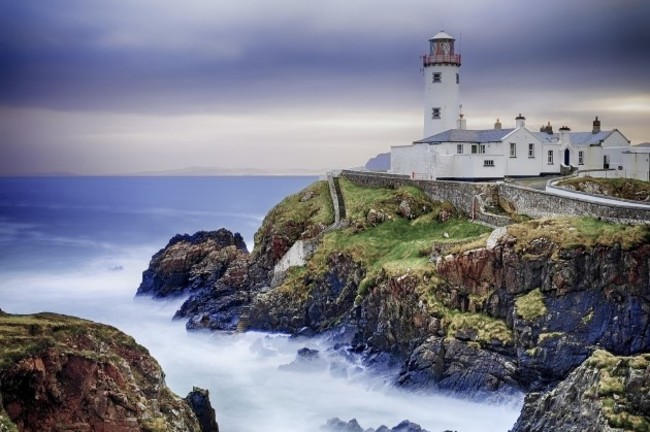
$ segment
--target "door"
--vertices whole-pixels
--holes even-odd
[[[566,166],[570,166],[570,151],[567,147],[564,152],[564,165]]]
[[[610,162],[610,158],[609,155],[604,155],[603,158],[603,169],[609,169]]]

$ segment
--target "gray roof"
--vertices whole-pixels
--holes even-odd
[[[592,132],[569,132],[570,140],[572,145],[597,145],[602,141],[609,137],[614,131],[601,131],[595,134]],[[533,135],[537,137],[541,141],[546,143],[557,142],[559,139],[559,133],[550,134],[543,132],[532,132]]]
[[[587,132],[570,132],[570,140],[572,145],[596,145],[610,136],[614,131],[601,131],[597,133]]]
[[[463,142],[478,143],[497,142],[502,140],[506,136],[511,133],[514,129],[499,129],[477,130],[453,129],[448,130],[415,142],[416,143],[423,143],[436,144],[446,142]]]
[[[537,138],[543,143],[549,143],[556,142],[558,139],[558,134],[549,134],[545,132],[531,132],[531,134],[535,136]]]

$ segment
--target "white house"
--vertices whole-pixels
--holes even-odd
[[[594,120],[592,130],[587,132],[573,132],[566,126],[561,127],[558,133],[554,133],[550,123],[537,131],[529,130],[525,124],[525,117],[520,114],[516,117],[514,128],[504,129],[498,119],[493,130],[466,130],[466,121],[460,111],[459,96],[461,56],[455,52],[454,38],[442,31],[429,40],[429,54],[423,56],[423,66],[425,85],[424,124],[424,138],[409,145],[391,147],[391,172],[423,179],[453,179],[476,180],[501,179],[505,177],[527,177],[561,173],[571,170],[617,170],[615,175],[648,179],[650,175],[650,168],[647,164],[649,152],[632,151],[628,140],[617,130],[603,131],[598,116]]]

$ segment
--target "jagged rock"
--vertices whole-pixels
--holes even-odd
[[[398,381],[402,385],[413,388],[426,389],[434,388],[456,392],[479,394],[499,391],[499,395],[506,396],[522,388],[518,382],[517,369],[512,357],[500,354],[457,339],[447,339],[433,335],[412,352],[404,366]]]
[[[193,390],[188,395],[185,400],[189,405],[197,418],[201,427],[201,432],[219,432],[219,428],[216,419],[215,411],[212,406],[209,397],[209,391],[206,389],[202,389],[198,387],[193,387]]]
[[[169,390],[164,381],[164,374],[159,365],[145,349],[128,336],[114,328],[67,316],[53,314],[19,315],[0,314],[0,326],[4,329],[0,334],[0,392],[2,404],[0,419],[6,427],[6,417],[21,431],[53,432],[63,430],[93,430],[109,432],[134,432],[155,430],[201,432],[200,424],[188,404]]]
[[[318,350],[303,347],[297,351],[296,359],[289,364],[280,366],[279,370],[302,372],[312,372],[321,371],[325,369],[327,365],[326,361],[321,358]]]
[[[361,427],[356,419],[345,422],[338,418],[332,418],[327,421],[327,423],[320,429],[329,432],[428,432],[419,425],[407,420],[402,421],[391,429],[383,425],[376,430],[371,428],[365,430]]]
[[[135,295],[151,295],[158,298],[188,294],[210,286],[223,277],[236,280],[245,276],[239,273],[231,272],[226,274],[234,261],[245,261],[248,253],[245,243],[239,233],[234,234],[224,228],[212,232],[201,231],[191,235],[177,235],[171,239],[167,245],[153,256],[148,269],[143,272],[143,279]]]
[[[346,254],[333,253],[328,257],[327,266],[322,273],[315,276],[308,275],[304,277],[287,277],[282,284],[267,292],[257,295],[251,304],[250,319],[250,326],[255,329],[262,330],[284,331],[293,333],[306,327],[317,331],[321,331],[331,326],[332,322],[339,322],[344,319],[352,308],[356,297],[359,281],[363,278],[365,271],[362,265],[354,261],[350,255]]]
[[[527,395],[521,414],[511,432],[543,432],[553,430],[572,432],[609,432],[629,430],[641,431],[650,429],[650,353],[632,357],[618,357],[603,351],[598,351],[553,389],[545,393],[532,393]]]

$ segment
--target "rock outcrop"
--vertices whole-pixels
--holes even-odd
[[[353,419],[347,422],[342,421],[338,418],[333,418],[328,420],[326,424],[321,429],[322,431],[329,432],[429,432],[416,423],[405,420],[401,422],[397,425],[390,429],[387,427],[382,425],[376,429],[371,428],[367,429],[363,429],[359,424],[357,420]],[[452,431],[444,431],[448,432]]]
[[[308,335],[341,327],[352,333],[349,347],[377,367],[399,366],[395,383],[405,387],[495,397],[522,392],[546,392],[556,387],[599,348],[621,357],[650,352],[650,227],[618,225],[589,218],[561,218],[530,221],[509,226],[488,237],[487,229],[467,222],[449,203],[435,203],[415,188],[365,189],[342,178],[340,184],[349,224],[340,231],[323,229],[332,219],[326,186],[323,181],[284,201],[270,212],[256,236],[256,249],[244,259],[228,260],[223,273],[207,271],[202,278],[192,276],[186,280],[201,280],[200,286],[186,284],[190,297],[176,316],[189,317],[189,328],[233,329],[245,310],[246,324],[253,329]],[[273,267],[299,239],[314,241],[317,247],[304,264],[273,275]],[[197,254],[200,269],[210,268],[201,258],[210,254]],[[231,270],[240,277],[223,279]]]
[[[552,430],[571,432],[594,432],[645,431],[650,430],[650,353],[631,357],[615,356],[604,351],[596,351],[589,359],[576,369],[562,382],[552,390],[546,393],[532,393],[527,396],[520,417],[511,432],[543,432]]]
[[[43,432],[64,430],[118,432],[141,432],[169,431],[212,432],[211,428],[203,430],[189,404],[171,392],[165,384],[163,370],[147,351],[130,337],[111,327],[72,317],[53,314],[15,315],[0,313],[0,426],[8,431]]]
[[[256,248],[250,255],[241,235],[222,228],[217,231],[197,233],[193,235],[177,235],[162,249],[153,256],[148,269],[143,272],[143,279],[136,295],[150,295],[156,298],[185,295],[190,295],[177,312],[174,318],[188,318],[187,329],[235,330],[243,311],[248,307],[259,292],[265,290],[271,283],[274,267],[298,239],[308,240],[317,237],[333,219],[327,186],[320,181],[298,194],[289,197],[269,212],[262,226],[256,234]]]

